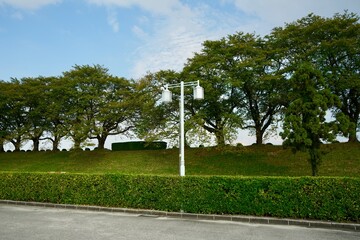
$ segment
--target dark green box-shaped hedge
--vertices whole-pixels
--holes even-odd
[[[184,211],[190,213],[233,214],[326,220],[360,222],[360,178],[325,178],[299,177],[295,178],[283,177],[191,177],[163,176],[106,174],[61,174],[39,173],[0,173],[0,199],[11,200],[45,202],[57,203],[150,209],[170,211]]]
[[[137,150],[157,150],[166,149],[167,147],[167,143],[162,141],[154,142],[136,141],[132,141],[130,142],[124,142],[112,143],[112,150],[115,151]]]

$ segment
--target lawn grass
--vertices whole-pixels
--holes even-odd
[[[112,173],[166,175],[178,175],[178,149],[168,149],[166,150],[131,151],[114,152],[110,151],[91,151],[49,152],[34,152],[0,153],[0,171],[27,172],[59,172],[82,173]],[[311,169],[307,159],[307,153],[299,153],[293,154],[290,149],[285,149],[281,146],[262,145],[258,146],[214,148],[194,148],[185,150],[185,157],[186,175],[223,175],[234,176],[238,175],[249,176],[311,176]],[[325,154],[319,170],[319,176],[337,176],[360,177],[360,144],[338,143],[339,144],[323,145],[322,150]]]

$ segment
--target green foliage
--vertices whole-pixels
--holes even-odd
[[[292,125],[292,133],[283,133],[286,138],[294,134],[293,143],[302,141],[303,148],[319,141],[311,138],[330,140],[339,131],[352,142],[357,142],[357,135],[360,124],[360,23],[358,14],[346,12],[326,18],[312,14],[274,29],[268,36],[260,37],[253,33],[235,33],[219,40],[205,41],[202,50],[189,59],[182,71],[162,70],[153,74],[148,74],[137,82],[127,80],[123,78],[111,76],[105,67],[98,65],[76,65],[60,77],[45,77],[14,79],[10,82],[0,82],[0,152],[4,151],[3,144],[12,143],[16,151],[20,151],[21,144],[28,140],[33,142],[34,150],[38,149],[40,139],[47,139],[53,141],[53,150],[57,150],[62,138],[73,138],[76,149],[89,139],[97,139],[98,149],[102,149],[109,135],[125,134],[128,136],[134,132],[138,138],[150,141],[165,139],[176,141],[178,134],[178,90],[174,89],[174,101],[166,106],[160,103],[161,86],[182,81],[199,81],[205,90],[205,99],[201,101],[192,101],[191,89],[185,89],[185,129],[188,139],[195,139],[202,144],[211,142],[213,136],[220,146],[236,137],[239,129],[247,129],[256,134],[256,143],[261,144],[265,138],[275,130],[277,121],[281,121],[285,112],[307,111],[311,109],[312,120],[305,125],[295,113],[283,123],[287,126]],[[339,124],[331,126],[323,123],[325,109],[336,117]],[[315,160],[313,166],[317,166],[320,154],[312,146],[310,153]],[[325,103],[331,94],[336,95],[338,100]],[[314,74],[317,82],[303,81],[303,78],[313,79]],[[323,132],[317,136],[315,128],[319,129]],[[311,127],[314,136],[307,136]],[[295,96],[297,92],[301,92],[301,96]],[[296,85],[298,81],[303,83]]]
[[[64,81],[68,83],[67,93],[69,97],[68,100],[71,104],[67,114],[70,125],[69,135],[73,138],[75,144],[74,148],[80,148],[80,143],[84,142],[87,138],[98,140],[98,148],[103,150],[106,139],[109,135],[124,134],[130,130],[133,126],[132,122],[136,106],[135,97],[132,93],[132,84],[124,78],[114,77],[109,74],[107,69],[99,65],[90,66],[88,65],[80,66],[76,65],[72,70],[64,73]]]
[[[302,64],[295,72],[293,76],[289,81],[290,83],[291,91],[289,94],[291,102],[285,111],[285,115],[283,128],[284,130],[281,134],[285,145],[292,146],[296,150],[305,150],[309,152],[309,161],[311,165],[314,177],[317,174],[319,165],[321,160],[321,154],[319,150],[322,141],[329,142],[333,141],[337,135],[335,122],[327,122],[325,116],[328,109],[335,105],[337,99],[336,95],[331,94],[329,90],[324,87],[324,81],[319,71],[314,70],[311,64]]]
[[[18,152],[24,140],[32,140],[35,152],[39,150],[39,141],[47,139],[53,141],[53,150],[57,150],[62,137],[71,137],[75,144],[74,149],[78,148],[89,139],[98,139],[98,149],[103,149],[106,140],[109,135],[125,134],[134,127],[132,123],[137,110],[141,102],[137,101],[132,82],[120,77],[114,77],[109,74],[107,69],[99,65],[91,66],[87,65],[81,66],[75,65],[73,69],[63,73],[63,77],[45,77],[13,79],[11,83],[1,82],[0,94],[1,98],[0,110],[2,114],[0,121],[1,147],[5,141],[12,142]]]
[[[242,105],[243,93],[233,86],[233,82],[239,77],[234,73],[236,70],[237,57],[234,48],[226,38],[216,41],[204,41],[202,52],[196,53],[193,58],[189,59],[181,74],[182,78],[188,81],[195,81],[200,80],[200,84],[204,88],[205,96],[203,101],[191,101],[192,94],[187,95],[188,102],[185,107],[191,116],[191,121],[193,125],[198,125],[216,137],[216,141],[218,145],[223,146],[235,130],[239,128],[243,120],[241,116],[237,114],[236,110],[241,109]]]
[[[254,177],[250,178],[242,177],[182,177],[105,174],[98,175],[88,174],[61,174],[39,173],[0,173],[0,199],[45,202],[68,204],[73,204],[152,209],[170,211],[183,211],[191,213],[224,214],[238,214],[264,216],[358,222],[360,221],[360,178],[318,178]]]
[[[353,13],[349,13],[346,11],[342,14],[336,14],[331,18],[326,18],[311,14],[292,23],[286,24],[284,28],[276,28],[271,32],[272,42],[276,48],[281,50],[276,54],[282,66],[282,70],[286,76],[291,76],[298,66],[305,62],[311,62],[316,70],[320,71],[326,83],[327,88],[340,99],[341,105],[338,104],[334,105],[332,111],[336,113],[341,112],[350,120],[351,124],[347,129],[343,128],[343,132],[344,136],[349,136],[349,142],[356,142],[356,132],[360,117],[360,73],[359,69],[360,57],[360,29],[359,16]]]
[[[137,82],[136,87],[136,97],[140,104],[140,109],[136,123],[135,132],[140,139],[144,139],[149,142],[164,139],[168,139],[177,141],[179,135],[178,131],[179,127],[179,113],[178,94],[174,94],[172,104],[162,104],[161,99],[161,88],[166,84],[180,82],[179,75],[178,73],[170,70],[167,71],[160,71],[156,73],[149,73]],[[173,93],[177,93],[175,88]]]
[[[280,73],[278,63],[275,56],[280,50],[273,46],[267,37],[263,38],[250,34],[238,33],[227,37],[225,49],[233,56],[234,66],[226,69],[232,77],[231,83],[232,87],[242,94],[242,98],[238,99],[239,103],[236,114],[244,119],[242,129],[249,129],[256,137],[256,144],[262,144],[267,134],[271,134],[273,126],[277,123],[282,107],[281,103],[285,91],[287,91],[284,81]]]
[[[130,142],[126,142],[112,143],[112,150],[115,151],[135,150],[155,150],[166,149],[167,145],[167,143],[162,141],[160,142],[153,142],[137,141],[134,141]]]
[[[25,134],[27,131],[26,127],[27,117],[25,105],[25,91],[21,87],[20,81],[16,79],[12,79],[11,83],[7,82],[2,82],[0,90],[1,101],[0,106],[1,110],[0,123],[2,138],[7,141],[11,142],[14,146],[16,151],[20,151],[21,144],[25,137]]]

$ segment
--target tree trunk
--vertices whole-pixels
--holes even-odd
[[[354,130],[350,132],[348,142],[350,143],[354,143],[359,142],[359,139],[358,141],[356,133],[357,128],[356,125]]]
[[[38,138],[34,138],[33,140],[32,138],[33,144],[33,151],[39,151],[39,148],[40,142]]]
[[[224,146],[225,144],[225,138],[222,128],[218,129],[216,129],[215,132],[216,139],[217,141],[217,145],[220,146]]]
[[[22,141],[21,136],[17,136],[16,138],[9,140],[14,146],[15,149],[13,150],[16,152],[20,152],[21,143]]]
[[[314,148],[310,148],[309,151],[310,156],[309,161],[311,165],[312,172],[312,176],[317,176],[318,172],[318,168],[320,164],[321,158],[320,151],[318,149]]]
[[[52,141],[53,145],[52,143],[53,147],[52,145],[52,151],[59,151],[59,150],[58,146],[59,148],[60,138],[58,137],[56,135]]]
[[[74,150],[78,150],[81,149],[80,144],[81,146],[81,142],[79,140],[75,139],[74,140]]]
[[[5,152],[4,149],[4,140],[0,140],[0,152]]]
[[[11,140],[10,142],[14,145],[15,149],[13,150],[16,152],[20,152],[21,142],[20,140]]]
[[[257,127],[256,128],[256,144],[259,145],[263,144],[263,133],[261,127],[261,126]]]
[[[352,124],[352,129],[348,129],[350,130],[348,142],[353,143],[359,142],[359,140],[357,138],[357,128],[359,121],[359,113],[360,115],[359,109],[352,111],[347,109],[347,107],[344,107],[343,109],[342,107],[342,112],[347,116]],[[347,103],[342,103],[345,105],[343,106],[347,106]]]
[[[97,137],[98,143],[98,150],[103,150],[104,148],[105,143],[107,136],[99,136]]]

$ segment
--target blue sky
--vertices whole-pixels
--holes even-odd
[[[360,15],[360,0],[208,0],[47,0],[0,0],[0,79],[7,81],[12,77],[60,76],[62,72],[70,70],[75,64],[99,64],[108,68],[111,74],[123,77],[137,79],[145,75],[149,71],[153,72],[162,69],[181,70],[187,58],[192,57],[193,53],[200,51],[202,42],[206,40],[215,40],[238,31],[253,32],[262,35],[268,34],[273,27],[282,26],[286,22],[291,22],[312,12],[322,16],[331,17],[337,12],[342,12],[347,9]]]

